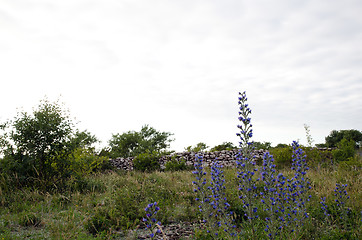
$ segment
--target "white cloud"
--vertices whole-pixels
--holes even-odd
[[[246,89],[253,112],[256,140],[287,143],[298,138],[305,142],[303,123],[311,125],[311,133],[317,142],[322,142],[332,129],[361,129],[362,83],[361,55],[362,21],[360,15],[362,4],[358,1],[197,1],[159,1],[74,0],[70,1],[6,0],[0,7],[0,64],[3,68],[0,74],[5,90],[1,96],[3,119],[12,117],[18,106],[35,106],[45,95],[56,99],[60,94],[76,118],[82,121],[81,126],[88,129],[106,142],[113,133],[140,129],[141,125],[147,123],[163,131],[175,132],[176,141],[173,146],[179,150],[188,145],[203,141],[210,145],[228,141],[238,142],[235,136],[237,121],[237,93]]]

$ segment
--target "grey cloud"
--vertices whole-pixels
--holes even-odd
[[[106,86],[98,87],[92,83],[92,92],[83,95],[84,99],[90,98],[101,89],[109,94],[96,106],[107,105],[112,119],[117,119],[119,113],[111,110],[129,99],[133,107],[128,107],[129,119],[124,119],[124,127],[141,121],[137,117],[143,116],[133,109],[142,108],[147,103],[147,118],[142,121],[169,124],[161,119],[175,119],[175,130],[186,135],[188,131],[207,132],[205,121],[217,125],[214,135],[222,136],[220,123],[237,123],[237,92],[247,90],[255,121],[260,125],[259,138],[266,140],[276,132],[283,137],[300,128],[302,132],[305,122],[317,127],[319,132],[327,132],[341,126],[362,127],[356,119],[361,119],[361,75],[362,49],[361,45],[362,5],[359,1],[221,1],[117,1],[79,1],[57,2],[46,5],[44,1],[30,1],[24,8],[20,1],[12,3],[8,16],[13,19],[14,32],[20,36],[27,36],[27,41],[7,35],[0,41],[0,45],[14,47],[7,56],[15,56],[23,67],[38,60],[34,73],[38,76],[50,77],[52,72],[61,72],[72,81],[71,75],[79,76]],[[182,121],[197,126],[187,130],[176,119],[177,114],[182,115]],[[170,116],[158,117],[153,111],[159,114],[170,113]],[[47,74],[42,74],[43,65]]]

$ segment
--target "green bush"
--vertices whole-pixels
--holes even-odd
[[[338,148],[332,151],[332,154],[335,161],[339,162],[343,161],[347,161],[351,158],[353,158],[356,152],[355,146],[355,142],[352,140],[348,141],[347,139],[343,139],[337,144]]]
[[[304,150],[306,155],[306,159],[308,166],[313,168],[318,167],[325,167],[330,166],[331,162],[331,161],[333,158],[331,151],[327,151],[319,150],[318,148],[306,147],[301,148]]]
[[[106,157],[97,156],[92,150],[82,148],[78,148],[73,151],[72,158],[70,162],[69,168],[73,176],[83,176],[101,170],[109,168],[107,165],[108,163],[108,158]]]
[[[350,158],[346,161],[344,161],[340,162],[338,167],[340,170],[344,170],[351,171],[353,170],[357,171],[361,169],[362,169],[362,162],[360,157],[356,156],[352,158]]]
[[[147,153],[140,154],[136,157],[134,158],[133,163],[134,170],[142,171],[143,172],[147,171],[148,172],[158,170],[160,170],[160,165],[159,160],[160,156],[159,153],[155,152],[149,153],[151,152],[145,152]]]
[[[274,148],[270,150],[270,154],[272,154],[274,158],[275,163],[278,169],[279,168],[287,167],[291,166],[292,163],[292,159],[293,151],[291,146],[287,146],[289,147],[275,148]]]
[[[165,170],[168,171],[180,171],[185,170],[187,169],[186,162],[184,159],[178,160],[174,158],[172,159],[170,160],[172,161],[168,161],[165,165]]]

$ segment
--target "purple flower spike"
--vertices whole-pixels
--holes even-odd
[[[145,209],[146,214],[146,218],[143,218],[142,221],[146,223],[147,221],[146,227],[150,232],[149,236],[152,240],[155,236],[154,231],[157,227],[156,233],[160,233],[159,226],[160,228],[161,224],[155,217],[155,216],[160,209],[157,205],[159,204],[156,202],[155,202],[147,205],[147,206]]]

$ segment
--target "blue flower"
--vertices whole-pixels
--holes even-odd
[[[161,223],[156,220],[155,216],[160,209],[157,205],[159,204],[156,202],[146,205],[148,206],[145,208],[146,216],[145,218],[142,218],[142,221],[146,223],[147,221],[146,227],[150,232],[149,236],[153,239],[155,236],[153,232],[156,227],[160,227]],[[159,229],[155,232],[160,233]]]

